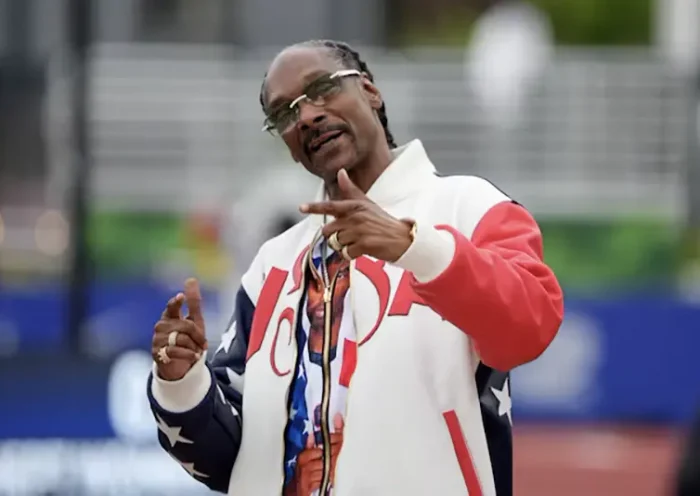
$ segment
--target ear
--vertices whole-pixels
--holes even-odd
[[[364,74],[362,78],[362,88],[372,108],[376,110],[380,109],[383,103],[381,92],[379,90],[369,78]]]

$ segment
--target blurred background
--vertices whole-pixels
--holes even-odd
[[[208,494],[155,445],[155,428],[144,393],[152,325],[186,276],[195,275],[205,284],[209,339],[215,342],[232,309],[232,291],[261,242],[296,222],[296,205],[312,196],[317,183],[290,160],[281,143],[260,132],[263,117],[257,98],[266,65],[281,46],[310,38],[338,38],[354,43],[367,60],[386,99],[390,124],[399,143],[420,137],[441,173],[484,175],[534,212],[544,231],[546,256],[567,291],[567,318],[553,346],[536,362],[514,372],[512,382],[516,436],[516,496],[672,495],[673,479],[687,426],[700,407],[700,70],[700,0],[299,0],[0,0],[0,495]]]

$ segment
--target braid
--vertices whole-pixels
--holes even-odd
[[[319,47],[329,49],[332,53],[340,62],[345,67],[349,69],[355,69],[365,74],[370,81],[374,83],[374,77],[365,61],[362,60],[358,52],[354,50],[351,46],[343,42],[331,40],[311,40],[303,43],[299,44],[303,46]],[[389,128],[386,106],[383,101],[380,108],[377,112],[378,117],[384,131],[387,143],[391,149],[397,148],[394,138]],[[260,94],[260,102],[262,107],[265,108],[264,99],[264,84],[264,79]]]

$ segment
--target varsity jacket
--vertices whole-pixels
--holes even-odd
[[[396,218],[413,218],[418,225],[414,242],[398,262],[389,263],[364,256],[352,262],[350,270],[351,310],[357,333],[356,343],[345,343],[343,364],[351,363],[342,448],[337,459],[333,494],[337,496],[377,495],[508,496],[512,494],[512,425],[509,370],[537,358],[553,339],[563,318],[563,294],[552,271],[542,262],[542,239],[537,224],[529,213],[486,180],[472,176],[440,177],[417,139],[395,151],[395,158],[366,195]],[[168,382],[150,374],[148,391],[162,447],[196,479],[215,490],[233,495],[281,495],[284,478],[284,441],[290,389],[297,364],[296,331],[305,288],[309,247],[322,225],[321,216],[309,216],[283,234],[265,243],[242,279],[232,323],[209,363],[202,359],[180,381]]]

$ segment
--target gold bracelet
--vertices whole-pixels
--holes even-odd
[[[409,219],[402,219],[402,221],[410,227],[409,235],[411,239],[412,244],[415,240],[417,233],[417,224],[415,220]]]

